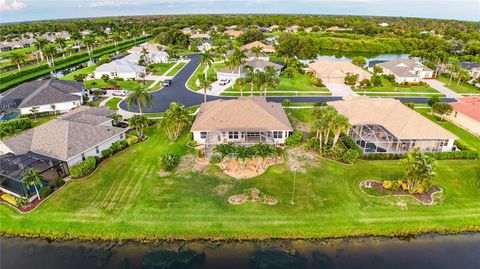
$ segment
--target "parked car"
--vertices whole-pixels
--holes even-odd
[[[107,93],[107,91],[103,89],[96,88],[92,88],[90,89],[89,90],[89,94],[91,95],[95,95],[95,93],[98,93],[98,95],[106,95]]]
[[[166,87],[170,86],[172,84],[172,80],[171,79],[167,79],[163,81],[163,86]]]
[[[124,90],[120,90],[122,91],[116,91],[112,92],[113,97],[114,96],[118,96],[123,97],[127,95],[128,93],[128,91]]]
[[[219,85],[223,86],[227,85],[230,81],[230,79],[224,78],[219,80]]]

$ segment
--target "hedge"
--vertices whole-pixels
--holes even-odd
[[[43,199],[47,197],[53,193],[53,190],[51,186],[47,185],[47,186],[42,187],[39,191],[40,198]]]
[[[70,167],[69,172],[70,170],[70,175],[75,178],[81,177],[86,175],[93,171],[96,167],[97,163],[97,159],[93,156],[89,156],[82,162],[74,166]]]
[[[0,122],[0,138],[2,139],[11,136],[20,132],[24,130],[28,129],[32,127],[32,122],[30,118],[22,117],[20,118],[11,120],[3,122]]]
[[[466,150],[459,151],[439,152],[429,152],[424,154],[431,156],[438,160],[443,160],[462,159],[466,160],[467,159],[478,159],[479,155],[478,151]],[[370,154],[367,154],[362,157],[362,159],[369,160],[397,160],[402,158],[406,155],[402,154],[380,153],[374,153]]]
[[[295,130],[295,132],[290,136],[286,139],[285,144],[288,146],[294,146],[299,144],[302,140],[303,135],[301,131]]]

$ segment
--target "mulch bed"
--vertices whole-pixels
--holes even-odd
[[[0,203],[4,203],[14,208],[23,213],[25,213],[29,212],[34,209],[40,204],[41,200],[38,199],[38,198],[33,201],[29,204],[25,206],[21,207],[17,207],[16,205],[13,205],[1,198],[1,194],[2,195],[5,193],[1,191],[0,192]]]
[[[441,188],[437,186],[432,186],[428,192],[411,194],[407,191],[400,188],[396,190],[388,190],[383,188],[383,183],[379,181],[375,180],[365,180],[360,183],[360,187],[366,188],[367,183],[368,185],[369,183],[371,187],[381,191],[382,192],[386,194],[390,194],[394,196],[411,196],[417,200],[421,203],[426,205],[430,205],[434,204],[434,196],[433,196],[435,193],[442,192]]]
[[[270,195],[261,194],[259,190],[255,188],[253,188],[249,189],[250,193],[248,194],[239,194],[231,196],[227,199],[230,204],[236,205],[241,204],[248,202],[258,202],[269,205],[275,205],[279,202],[278,201],[275,197],[269,196]]]

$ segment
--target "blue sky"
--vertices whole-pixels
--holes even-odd
[[[56,0],[0,0],[0,22],[30,21],[34,20],[68,18],[90,17],[124,15],[184,14],[227,13],[276,13],[361,15],[397,16],[451,19],[480,21],[480,0],[188,0],[184,1],[178,0]]]

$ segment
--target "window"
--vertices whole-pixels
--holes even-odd
[[[274,131],[272,132],[273,134],[273,138],[275,139],[279,139],[283,138],[283,131]]]
[[[239,132],[235,131],[231,131],[233,132],[229,132],[229,139],[238,139],[239,137]]]
[[[83,152],[81,155],[82,161],[85,161],[85,155]]]
[[[99,152],[99,147],[97,145],[95,148],[97,155]]]
[[[207,132],[200,132],[200,138],[202,139],[206,139],[207,136]]]

